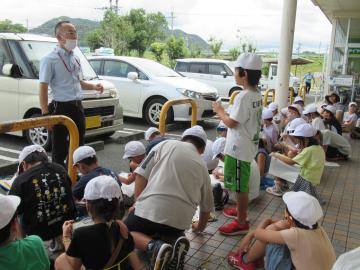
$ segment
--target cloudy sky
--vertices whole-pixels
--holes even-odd
[[[224,0],[220,1],[210,0],[133,0],[129,1],[119,0],[120,13],[126,13],[132,8],[143,8],[149,12],[162,12],[168,19],[170,26],[170,13],[174,11],[174,28],[178,28],[190,33],[196,34],[207,40],[212,37],[223,40],[225,49],[237,46],[239,42],[239,37],[252,41],[260,50],[277,50],[279,45],[282,7],[283,0]],[[109,0],[1,0],[0,20],[7,19],[27,25],[31,28],[35,27],[52,18],[64,15],[65,16],[90,19],[100,21],[104,12],[101,8],[109,6]],[[294,51],[300,46],[300,50],[325,51],[329,43],[331,31],[331,24],[318,8],[314,6],[311,0],[298,0],[298,4],[295,33]]]

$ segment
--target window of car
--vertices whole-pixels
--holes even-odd
[[[127,78],[129,72],[137,72],[140,80],[146,80],[148,79],[146,75],[135,67],[134,66],[122,61],[112,60],[105,60],[104,64],[103,75],[105,76],[109,76]]]
[[[189,68],[189,72],[192,73],[201,73],[205,74],[206,72],[206,64],[198,63],[191,63]]]
[[[6,64],[10,64],[11,62],[10,63],[10,58],[5,47],[4,41],[0,40],[0,75],[2,75],[2,70],[4,65]]]
[[[33,76],[28,65],[24,56],[21,51],[17,42],[15,41],[9,41],[9,46],[11,50],[13,57],[16,63],[19,67],[21,71],[22,76],[26,78],[32,78]]]
[[[188,65],[189,67],[188,63],[181,62],[177,62],[175,69],[176,71],[181,72],[187,72],[188,70]]]
[[[221,72],[225,71],[226,73],[225,67],[224,69],[224,65],[220,64],[209,64],[209,74],[216,75],[221,75]]]
[[[89,61],[91,65],[96,73],[96,74],[101,75],[101,62],[103,61],[99,60],[91,60]]]

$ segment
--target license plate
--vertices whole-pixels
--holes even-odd
[[[91,117],[86,117],[85,119],[86,129],[89,129],[96,128],[101,126],[101,117],[99,116],[89,116]]]

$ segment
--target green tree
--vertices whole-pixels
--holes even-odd
[[[175,59],[181,58],[185,57],[187,53],[187,49],[185,45],[185,42],[183,38],[176,38],[173,36],[166,41],[166,51],[171,61],[171,66],[174,66],[175,62]]]
[[[27,32],[27,28],[25,27],[21,24],[16,23],[12,23],[12,21],[7,19],[0,21],[0,32],[7,32],[18,33],[22,33]]]
[[[222,40],[218,40],[214,37],[210,37],[209,41],[208,39],[209,45],[209,47],[212,52],[214,57],[217,57],[218,56],[223,43],[223,41]]]
[[[130,43],[134,40],[134,30],[130,22],[123,16],[119,16],[115,13],[109,10],[105,13],[103,21],[100,24],[99,28],[96,29],[88,34],[87,39],[89,46],[93,49],[101,47],[101,46],[113,48],[116,54],[124,54],[128,53],[130,47]]]
[[[150,50],[154,55],[157,61],[160,62],[162,61],[163,52],[164,52],[166,48],[166,44],[158,42],[155,42],[150,45]]]
[[[167,22],[165,16],[159,12],[157,13],[152,13],[146,14],[145,9],[132,9],[126,17],[130,23],[134,30],[134,39],[130,43],[130,49],[138,51],[139,56],[143,56],[144,53],[149,46],[155,41],[159,39],[163,39],[165,36],[164,29],[168,28],[167,27]]]
[[[190,57],[195,58],[196,58],[200,57],[202,52],[201,48],[197,45],[192,45],[190,48]]]
[[[231,60],[236,60],[240,53],[240,49],[237,47],[233,47],[235,48],[231,48],[229,51],[229,55],[230,53]]]

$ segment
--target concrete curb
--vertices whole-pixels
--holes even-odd
[[[119,144],[125,144],[130,141],[135,140],[139,140],[144,139],[144,132],[127,132],[123,131],[119,130],[121,131],[116,131],[113,135],[108,138],[110,138],[112,142]]]

